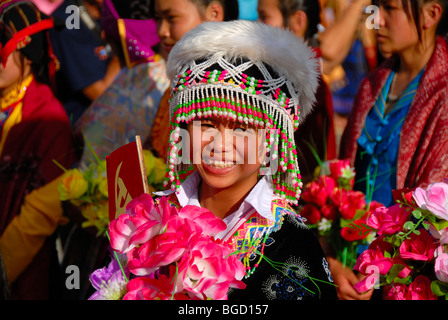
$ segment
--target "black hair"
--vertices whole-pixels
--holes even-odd
[[[224,11],[224,21],[229,21],[238,19],[239,15],[239,9],[238,0],[189,0],[193,3],[204,8],[208,7],[208,6],[214,2],[218,3],[223,7]]]
[[[48,50],[50,45],[48,35],[48,31],[44,30],[30,36],[31,40],[26,46],[19,50],[22,73],[22,76],[26,58],[31,61],[31,71],[37,81],[45,84],[50,85],[50,79],[48,67],[51,60]],[[46,15],[38,11],[34,4],[30,2],[26,2],[19,4],[7,12],[2,18],[0,25],[0,41],[3,46],[14,36],[15,32],[12,28],[19,30],[21,30],[27,26],[25,23],[32,24],[45,19],[50,19]],[[20,10],[15,8],[20,8]]]
[[[419,39],[421,40],[420,17],[421,7],[426,3],[432,2],[436,2],[440,4],[442,8],[442,15],[436,30],[436,35],[440,35],[443,36],[447,34],[448,30],[448,0],[401,0],[403,8],[405,12],[410,20],[412,18],[416,27]],[[378,5],[386,3],[391,0],[376,0],[374,3]]]
[[[48,42],[47,31],[36,34],[42,42],[42,47],[45,49],[40,52],[40,58],[35,61],[31,61],[31,69],[36,81],[46,84],[51,86],[49,71],[48,67],[50,63],[51,59],[49,55],[48,50],[50,44]]]
[[[125,1],[121,0],[111,0],[120,18],[125,19],[145,20],[153,18],[154,8],[154,0],[129,0]]]
[[[286,28],[289,17],[295,12],[298,11],[304,11],[307,17],[308,23],[307,29],[304,36],[305,40],[311,40],[318,31],[318,26],[321,21],[320,17],[321,13],[321,9],[320,4],[318,0],[283,0],[279,2],[279,8],[284,18],[284,24]]]

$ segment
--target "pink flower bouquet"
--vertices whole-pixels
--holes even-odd
[[[426,189],[420,188],[413,190],[399,190],[394,192],[394,197],[396,204],[388,208],[380,206],[367,220],[367,225],[376,230],[378,237],[359,257],[354,268],[367,277],[354,286],[360,293],[384,285],[383,298],[387,300],[435,300],[441,297],[448,298],[448,184],[441,182],[429,185]]]
[[[123,277],[106,277],[101,272],[101,277],[96,276],[90,279],[126,279],[126,286],[112,285],[103,285],[99,283],[92,283],[97,290],[105,290],[109,288],[125,288],[119,297],[125,300],[184,299],[193,299],[197,300],[210,299],[226,299],[229,288],[244,288],[245,284],[241,280],[245,274],[244,264],[232,253],[230,246],[221,241],[214,238],[216,234],[226,229],[225,223],[208,210],[193,206],[186,206],[179,210],[168,202],[166,197],[161,197],[156,205],[149,194],[143,194],[138,198],[131,201],[127,206],[127,212],[111,222],[109,226],[109,234],[111,246],[115,253],[124,256],[124,260],[120,263]],[[94,294],[91,298],[117,297],[117,293],[113,294],[102,292]]]
[[[331,246],[337,257],[345,265],[352,267],[355,263],[360,247],[365,247],[372,241],[375,234],[372,228],[366,225],[366,220],[374,210],[382,205],[376,202],[367,203],[365,195],[361,192],[353,190],[355,173],[351,167],[348,160],[333,160],[323,163],[318,169],[318,173],[315,179],[304,187],[302,198],[303,205],[301,209],[300,213],[307,221],[309,227],[317,229],[319,236],[323,237],[326,241]]]

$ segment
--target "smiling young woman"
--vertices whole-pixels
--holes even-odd
[[[393,204],[392,190],[407,188],[424,187],[431,183],[440,181],[448,175],[448,163],[446,159],[448,152],[448,65],[448,45],[446,35],[448,28],[448,1],[444,0],[379,0],[379,27],[377,34],[379,49],[390,58],[363,80],[358,90],[346,128],[341,140],[340,159],[349,158],[356,171],[355,189],[367,193],[368,199],[380,202],[387,206]],[[344,296],[351,297],[353,281],[346,278],[347,289]],[[338,274],[345,275],[345,270]]]
[[[336,299],[336,294],[326,260],[318,241],[291,207],[300,196],[302,184],[294,138],[294,133],[311,109],[317,84],[318,65],[311,50],[289,32],[260,23],[245,21],[205,22],[186,34],[172,49],[167,64],[167,73],[172,81],[170,103],[170,134],[167,175],[171,189],[156,194],[167,196],[170,202],[177,207],[195,206],[207,209],[224,221],[227,227],[215,237],[232,246],[233,251],[246,266],[246,289],[229,292],[229,299]],[[184,145],[179,158],[179,146],[185,143],[191,152],[186,158]],[[269,260],[282,267],[282,271],[275,270]],[[265,170],[274,167],[278,164],[277,170]]]

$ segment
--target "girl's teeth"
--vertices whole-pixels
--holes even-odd
[[[235,165],[235,163],[233,162],[227,162],[215,160],[211,160],[207,162],[210,165],[219,168],[225,168],[230,167]]]

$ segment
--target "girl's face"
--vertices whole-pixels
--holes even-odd
[[[258,13],[259,20],[265,24],[270,25],[274,27],[278,27],[282,28],[284,25],[282,12],[280,11],[279,6],[278,0],[259,0],[257,9]]]
[[[194,3],[188,0],[156,0],[155,5],[155,19],[157,23],[158,36],[161,40],[162,51],[165,51],[168,55],[176,42],[180,40],[184,34],[203,22],[204,20],[197,7]]]
[[[412,17],[408,17],[402,4],[401,0],[387,0],[385,1],[380,1],[380,10],[379,25],[380,27],[377,31],[377,40],[381,51],[390,54],[403,52],[408,49],[413,48],[419,43],[419,39],[416,27]]]
[[[190,137],[190,150],[192,150],[193,159],[193,163],[196,169],[202,177],[203,186],[218,190],[233,188],[250,190],[258,181],[258,174],[260,167],[261,154],[263,154],[261,131],[252,126],[217,117],[210,117],[190,122],[187,127],[188,133]]]
[[[23,79],[27,77],[27,60],[25,57],[25,66],[22,67],[21,56],[20,52],[16,50],[9,55],[5,66],[0,62],[0,92],[7,92],[14,88],[18,86]]]

